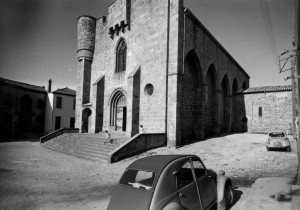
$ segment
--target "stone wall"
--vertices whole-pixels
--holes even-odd
[[[221,133],[233,132],[234,114],[232,113],[236,108],[245,112],[245,109],[236,105],[234,107],[232,94],[238,90],[249,87],[249,76],[243,69],[192,13],[188,8],[181,17],[183,21],[178,23],[183,30],[180,35],[179,42],[182,46],[183,50],[179,52],[179,64],[182,65],[178,69],[180,85],[178,84],[181,101],[177,100],[181,108],[177,110],[181,118],[178,125],[181,129],[180,134],[182,144],[186,143],[185,137],[190,141],[203,139],[201,138],[218,135]],[[188,80],[191,73],[190,68],[195,71],[193,77],[197,81],[193,88],[193,91],[189,91],[187,84],[192,85],[194,81]],[[194,125],[194,131],[189,125]],[[236,128],[236,131],[241,131],[240,128]]]

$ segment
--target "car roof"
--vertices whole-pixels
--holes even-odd
[[[171,162],[178,159],[185,157],[195,157],[195,155],[153,155],[155,156],[150,156],[137,160],[131,164],[126,168],[135,169],[150,171],[157,171],[155,172],[161,171]]]

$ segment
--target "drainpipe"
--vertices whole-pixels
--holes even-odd
[[[165,101],[166,105],[165,112],[165,134],[166,138],[167,146],[169,146],[168,137],[168,83],[169,65],[169,42],[170,18],[170,0],[168,0],[167,10],[167,44],[166,49],[167,47],[166,64],[166,96]]]
[[[182,69],[184,74],[185,67],[184,63],[185,59],[185,48],[186,36],[186,32],[185,34],[186,30],[186,21],[187,9],[189,8],[185,7],[184,10],[184,18],[183,22],[184,20],[183,27],[183,55],[182,59],[183,63],[182,66],[183,64]]]

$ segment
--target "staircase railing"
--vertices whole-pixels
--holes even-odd
[[[111,152],[109,153],[108,158],[108,163],[111,163],[119,161],[128,157],[134,156],[135,155],[146,151],[152,149],[164,146],[166,145],[166,137],[164,133],[146,133],[141,134],[137,134],[127,141]]]
[[[40,143],[43,143],[56,137],[66,133],[79,133],[79,128],[63,128],[59,129],[42,137],[40,139]]]

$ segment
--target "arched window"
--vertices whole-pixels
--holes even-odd
[[[259,117],[262,117],[262,107],[259,107]]]
[[[126,70],[126,57],[127,47],[124,39],[122,39],[119,43],[117,47],[116,54],[116,73],[121,72]]]
[[[20,108],[21,112],[27,113],[31,112],[32,108],[32,98],[27,94],[26,94],[22,96],[20,102]]]
[[[44,107],[44,101],[42,99],[38,99],[37,104],[37,109],[43,109]]]

